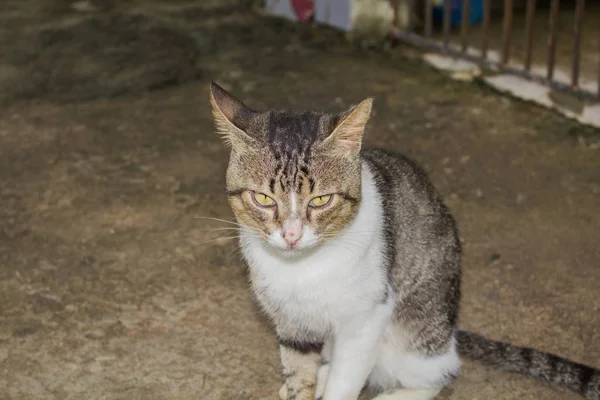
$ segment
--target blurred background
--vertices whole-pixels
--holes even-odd
[[[366,132],[366,145],[400,151],[423,166],[457,218],[465,251],[461,326],[496,339],[539,348],[600,368],[600,271],[600,132],[554,111],[501,94],[480,80],[455,81],[423,61],[424,52],[434,51],[479,65],[484,32],[488,31],[488,52],[482,76],[497,73],[528,76],[578,113],[596,108],[600,10],[597,2],[585,1],[585,13],[576,14],[581,1],[562,1],[554,14],[552,1],[538,1],[529,15],[529,1],[509,1],[513,23],[506,25],[506,1],[482,2],[479,15],[473,0],[466,15],[463,1],[450,4],[456,12],[445,22],[441,1],[270,2],[234,0],[5,0],[0,3],[0,399],[204,399],[276,399],[281,380],[275,335],[253,305],[236,239],[218,230],[232,220],[223,189],[229,151],[214,132],[208,101],[208,84],[214,80],[255,109],[284,108],[338,111],[374,95],[374,114]],[[466,360],[463,375],[441,395],[441,399],[577,399],[533,381],[492,370]],[[554,72],[548,81],[548,36],[556,35]],[[576,85],[572,82],[575,58],[581,67]],[[526,69],[527,47],[532,48],[530,72]],[[510,40],[508,60],[504,60],[507,36]],[[581,33],[576,46],[575,25]]]

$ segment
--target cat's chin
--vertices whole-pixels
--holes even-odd
[[[296,258],[301,257],[313,251],[318,247],[319,243],[317,242],[301,246],[292,248],[288,247],[282,247],[284,246],[270,244],[282,257],[287,258]]]
[[[286,258],[295,258],[299,257],[307,251],[302,249],[288,248],[284,248],[286,249],[279,248],[278,250],[281,255]]]

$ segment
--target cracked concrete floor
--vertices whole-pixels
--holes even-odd
[[[227,151],[214,133],[207,100],[208,81],[217,80],[255,108],[280,107],[336,110],[372,95],[376,97],[374,116],[367,135],[367,144],[399,150],[424,165],[458,220],[465,249],[461,326],[501,340],[531,346],[600,367],[600,245],[600,161],[597,131],[581,127],[546,110],[502,97],[477,85],[452,82],[416,60],[408,49],[399,48],[386,55],[356,51],[334,32],[270,21],[222,2],[191,2],[129,1],[109,12],[144,12],[191,34],[199,32],[214,41],[200,60],[201,74],[178,85],[77,102],[17,96],[0,108],[0,399],[166,399],[275,399],[280,385],[278,357],[274,335],[254,306],[247,289],[245,270],[234,241],[219,237],[222,223],[198,217],[232,219],[223,193]],[[457,400],[577,399],[542,384],[466,361],[463,374],[440,398]],[[32,19],[24,18],[20,30],[36,29],[39,14]],[[49,13],[43,18],[73,18],[67,14]]]

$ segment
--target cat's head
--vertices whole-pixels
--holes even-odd
[[[217,130],[231,147],[231,154],[226,179],[228,200],[238,222],[269,244],[290,254],[315,246],[339,234],[356,216],[361,202],[361,171],[360,150],[364,129],[371,112],[372,99],[366,99],[357,106],[337,115],[331,115],[312,112],[268,111],[264,113],[253,111],[213,82],[210,97]]]

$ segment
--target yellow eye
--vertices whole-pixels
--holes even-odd
[[[252,192],[252,197],[256,204],[263,207],[270,207],[276,205],[275,201],[271,198],[261,193]]]
[[[329,204],[332,198],[332,195],[326,195],[322,196],[316,197],[311,200],[309,204],[312,207],[323,207]]]

